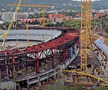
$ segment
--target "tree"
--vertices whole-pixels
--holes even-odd
[[[108,34],[108,22],[105,26],[105,30]]]
[[[61,27],[62,26],[60,22],[57,22],[56,25],[56,27]]]
[[[102,86],[101,86],[96,89],[98,90],[108,90],[108,87]]]
[[[54,27],[56,25],[50,22],[49,22],[44,25],[47,27]]]
[[[80,29],[80,20],[67,20],[63,22],[62,26],[65,27],[69,27],[77,29]]]

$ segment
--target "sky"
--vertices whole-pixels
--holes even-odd
[[[80,0],[71,0],[74,1],[82,1]],[[102,1],[100,0],[91,0],[94,1]]]

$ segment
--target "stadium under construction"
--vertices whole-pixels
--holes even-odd
[[[0,53],[0,79],[1,83],[0,86],[1,88],[5,88],[6,86],[13,89],[16,87],[20,89],[31,85],[32,84],[38,84],[43,82],[41,81],[47,81],[48,83],[48,79],[54,77],[52,78],[56,78],[57,74],[66,68],[76,57],[78,53],[79,49],[79,31],[77,30],[70,29],[70,30],[67,28],[34,28],[33,31],[30,36],[29,34],[29,40],[32,41],[37,42],[37,40],[36,36],[32,34],[34,34],[35,30],[39,30],[39,31],[43,30],[46,32],[50,31],[51,32],[56,32],[55,36],[54,34],[55,37],[43,43],[43,42],[37,45],[34,45],[30,47],[19,47],[19,49],[16,48],[8,50],[2,51]],[[7,41],[11,41],[14,39],[14,35],[11,31],[8,36]],[[25,30],[19,30],[20,32],[19,34],[23,36],[23,31]],[[43,33],[43,37],[45,34],[46,33]],[[24,40],[24,36],[22,39]],[[17,39],[19,42],[18,38]],[[46,40],[48,40],[47,38]],[[36,41],[34,41],[35,39]],[[59,35],[56,35],[57,34]],[[25,39],[26,41],[26,38]]]
[[[75,85],[80,85],[91,88],[96,89],[96,87],[101,85],[103,82],[104,86],[108,83],[108,48],[104,43],[105,37],[103,38],[98,35],[97,34],[92,32],[91,27],[91,0],[81,0],[81,25],[80,30],[64,27],[45,27],[45,7],[50,7],[52,6],[38,5],[21,5],[22,0],[19,0],[19,4],[7,4],[10,6],[17,6],[16,10],[15,11],[15,16],[20,6],[25,7],[41,7],[42,9],[42,17],[43,19],[42,26],[38,26],[36,25],[29,27],[28,22],[27,22],[25,27],[21,29],[17,30],[11,30],[12,25],[14,20],[14,16],[12,19],[7,30],[7,31],[0,29],[2,33],[0,33],[0,44],[2,44],[0,48],[2,48],[0,52],[0,89],[4,89],[6,88],[12,90],[28,90],[33,86],[41,87],[44,84],[54,80],[59,79],[59,74],[63,79],[64,77],[64,81],[72,83]],[[75,66],[74,68],[74,64],[79,64],[79,68]],[[89,62],[90,62],[90,67],[87,67]],[[79,60],[78,62],[76,61]]]

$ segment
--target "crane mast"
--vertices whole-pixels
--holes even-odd
[[[81,72],[87,73],[87,54],[88,48],[87,48],[89,44],[90,46],[89,34],[90,36],[91,30],[91,0],[81,0],[81,23],[80,38],[80,55],[81,59],[80,62],[81,68]]]

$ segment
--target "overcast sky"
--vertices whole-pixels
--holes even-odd
[[[82,1],[80,0],[71,0],[74,1]],[[99,0],[91,0],[94,1],[101,1]]]

